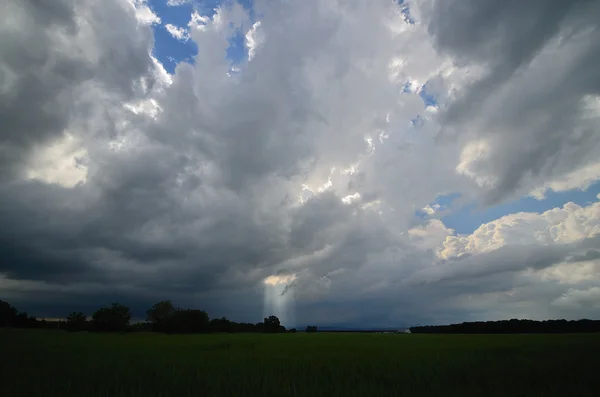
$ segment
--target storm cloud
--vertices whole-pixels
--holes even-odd
[[[73,309],[87,310],[117,300],[131,305],[137,317],[155,301],[166,299],[240,321],[259,321],[265,313],[265,291],[272,287],[296,314],[287,320],[304,323],[395,325],[513,317],[598,316],[598,307],[584,303],[597,294],[600,271],[597,252],[600,216],[598,202],[580,206],[571,203],[542,214],[516,213],[485,224],[469,235],[457,235],[436,218],[424,220],[415,214],[441,195],[455,193],[486,206],[531,194],[541,199],[546,192],[586,187],[598,180],[600,101],[600,5],[592,1],[402,1],[254,1],[254,13],[234,2],[224,4],[211,17],[193,13],[185,33],[200,49],[192,63],[180,62],[170,75],[153,55],[154,28],[162,23],[145,0],[67,1],[5,0],[0,25],[0,297],[39,316],[63,316]],[[226,56],[230,38],[241,31],[251,54],[235,66]],[[566,277],[578,268],[579,279]]]

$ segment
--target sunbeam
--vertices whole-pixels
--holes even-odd
[[[263,283],[265,288],[264,293],[264,308],[263,312],[264,318],[274,314],[280,319],[281,324],[289,328],[295,326],[294,288],[296,277],[295,273],[290,275],[273,275],[266,278]]]

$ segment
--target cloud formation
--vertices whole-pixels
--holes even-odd
[[[181,27],[178,27],[172,24],[167,24],[166,23],[165,28],[171,35],[171,36],[180,41],[184,41],[184,42],[189,40],[189,35],[186,29]]]
[[[494,1],[456,0],[427,2],[428,30],[432,35],[436,48],[454,57],[456,62],[478,65],[480,77],[469,83],[446,109],[441,119],[447,136],[467,140],[457,170],[475,180],[483,191],[485,202],[496,203],[515,194],[541,187],[554,180],[597,167],[599,110],[597,103],[600,93],[600,77],[595,66],[600,56],[600,34],[596,21],[600,11],[600,4],[592,1],[530,1],[525,5],[511,1],[498,4]],[[589,187],[589,179],[585,178],[569,187]]]
[[[560,2],[546,13],[547,2],[533,1],[526,6],[488,1],[405,1],[403,6],[387,1],[315,2],[254,1],[254,15],[235,2],[221,6],[213,16],[192,13],[187,31],[170,24],[164,26],[175,38],[195,41],[199,51],[193,63],[180,62],[171,76],[153,56],[153,27],[162,21],[143,0],[55,1],[50,5],[29,1],[7,0],[8,19],[0,21],[0,154],[0,287],[8,299],[44,316],[60,316],[77,306],[86,308],[120,299],[131,304],[136,314],[164,297],[242,321],[257,321],[263,314],[266,287],[281,286],[278,296],[297,309],[289,321],[392,325],[494,318],[598,315],[598,307],[586,303],[597,293],[600,208],[597,202],[581,207],[571,203],[543,214],[517,213],[486,224],[467,236],[456,235],[437,218],[423,222],[414,214],[422,208],[433,217],[441,207],[431,204],[437,196],[454,192],[488,205],[524,195],[589,187],[597,178],[600,74],[595,66],[600,54],[599,5],[592,1]],[[234,67],[226,55],[232,37],[241,32],[248,57]]]

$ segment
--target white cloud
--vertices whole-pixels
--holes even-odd
[[[538,272],[538,276],[543,280],[552,280],[564,284],[573,285],[590,283],[600,283],[600,260],[589,260],[591,261],[586,261],[571,263],[567,262],[561,263],[547,269]]]
[[[190,17],[190,21],[189,21],[188,25],[190,28],[194,27],[197,29],[201,29],[205,25],[211,21],[211,19],[207,16],[202,15],[197,11],[193,11]]]
[[[552,304],[563,309],[574,310],[580,311],[582,309],[587,309],[588,314],[591,309],[596,314],[600,312],[600,287],[591,287],[590,289],[584,290],[571,289],[560,297],[553,301]]]
[[[445,240],[443,246],[438,253],[441,258],[449,258],[469,254],[477,254],[491,251],[507,245],[540,244],[561,244],[574,242],[600,234],[600,202],[596,202],[584,207],[572,203],[567,203],[561,208],[557,208],[541,213],[517,213],[504,216],[496,220],[482,225],[470,235],[449,235]]]
[[[153,12],[153,11],[148,5],[146,0],[128,0],[135,10],[136,17],[139,23],[143,25],[161,24],[161,18]]]
[[[296,280],[296,275],[294,274],[290,274],[292,275],[272,275],[268,277],[264,280],[264,283],[268,285],[287,285],[291,283],[295,280]]]
[[[39,180],[48,183],[54,183],[66,187],[73,187],[81,183],[85,183],[87,175],[87,168],[85,165],[85,159],[87,155],[87,151],[76,140],[71,134],[67,134],[64,138],[57,142],[53,142],[49,145],[34,150],[29,161],[29,165],[25,171],[27,178]]]
[[[543,184],[543,186],[535,189],[529,194],[539,200],[543,200],[547,191],[562,192],[568,191],[573,189],[586,190],[593,184],[600,180],[600,163],[593,163],[573,171],[559,178],[553,179]]]
[[[186,29],[182,27],[178,27],[174,25],[170,24],[165,24],[165,28],[169,33],[173,37],[178,40],[184,42],[189,40],[189,35]]]
[[[351,204],[360,200],[361,197],[359,193],[353,193],[355,194],[348,195],[344,197],[341,199],[343,203],[347,204]]]
[[[172,78],[170,74],[166,71],[163,64],[154,57],[155,56],[150,55],[153,65],[153,76],[155,80],[156,87],[152,87],[158,92],[165,88],[171,84],[172,84]]]
[[[441,206],[438,204],[434,204],[432,205],[428,205],[422,208],[421,211],[422,211],[429,216],[433,216],[434,215],[439,211],[441,210]]]
[[[421,226],[414,227],[408,230],[408,234],[412,243],[421,248],[426,249],[436,249],[442,245],[446,239],[453,231],[449,229],[438,219],[432,219],[427,221]]]
[[[167,5],[170,6],[180,6],[186,4],[191,3],[192,0],[167,0]]]
[[[489,158],[491,150],[491,145],[485,141],[479,140],[466,143],[461,152],[459,164],[456,167],[456,171],[460,174],[466,175],[476,181],[477,185],[481,187],[493,187],[497,181],[494,177],[493,174],[485,172],[485,161]]]
[[[258,46],[264,41],[264,37],[262,36],[260,27],[262,22],[258,21],[253,24],[251,29],[249,29],[245,36],[245,44],[248,49],[248,59],[251,60],[253,59],[256,53]]]
[[[125,104],[124,107],[136,114],[144,114],[149,116],[156,120],[158,114],[161,109],[156,100],[152,99],[147,100],[142,100],[137,103],[133,104]]]

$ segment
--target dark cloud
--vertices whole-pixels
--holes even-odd
[[[566,174],[596,161],[599,149],[598,134],[598,115],[589,116],[586,106],[586,97],[600,95],[600,77],[596,66],[600,58],[600,34],[597,21],[600,16],[600,8],[597,2],[588,0],[572,1],[557,1],[537,0],[525,2],[511,1],[437,1],[432,9],[428,26],[438,49],[452,55],[457,63],[482,69],[481,76],[464,89],[457,100],[450,104],[443,116],[446,134],[457,134],[486,141],[491,147],[488,153],[472,165],[474,173],[492,182],[485,187],[485,199],[488,204],[495,204],[517,193],[525,193],[553,177]]]
[[[565,291],[565,286],[525,278],[524,271],[539,272],[565,260],[578,263],[598,259],[589,226],[576,233],[559,219],[521,233],[533,236],[543,227],[565,227],[580,243],[516,246],[510,241],[502,248],[483,254],[469,245],[470,255],[443,262],[437,253],[450,233],[441,222],[419,225],[414,213],[445,192],[462,191],[466,198],[500,200],[531,181],[532,186],[584,164],[596,154],[594,122],[580,105],[582,95],[598,93],[598,73],[593,66],[599,50],[593,2],[556,3],[556,9],[545,11],[542,2],[531,2],[515,20],[516,3],[462,2],[470,11],[436,2],[431,13],[418,13],[427,23],[407,26],[393,2],[358,1],[329,8],[317,2],[255,2],[263,18],[256,44],[256,56],[232,76],[225,52],[234,29],[249,30],[250,18],[241,7],[224,7],[217,18],[199,29],[192,24],[189,35],[203,50],[193,64],[180,63],[171,77],[151,55],[153,35],[145,2],[123,0],[46,2],[9,0],[6,7],[13,18],[0,22],[0,286],[4,298],[36,315],[61,316],[72,310],[89,311],[116,300],[129,304],[138,318],[156,300],[171,299],[180,307],[201,307],[214,316],[228,316],[240,321],[257,321],[268,313],[266,277],[278,275],[285,285],[275,283],[272,296],[292,303],[287,320],[308,323],[392,325],[452,321],[477,313],[500,317],[517,298],[503,296],[498,307],[489,296],[531,286],[530,296],[518,291],[531,313]],[[473,182],[455,172],[461,148],[468,140],[489,139],[489,157],[464,159],[466,174],[498,182],[478,190]],[[403,93],[407,81],[437,92],[447,111],[426,108],[416,89]],[[456,63],[488,68],[480,81],[463,80],[448,61],[450,55]],[[462,129],[455,143],[435,145],[435,134]],[[575,220],[576,226],[595,219],[592,209]],[[463,296],[479,296],[487,306],[474,307]],[[417,114],[425,122],[417,128],[410,126]],[[452,85],[459,87],[462,96],[455,100]]]
[[[581,253],[572,255],[567,258],[570,262],[592,261],[593,260],[600,259],[600,250],[596,249],[588,249]]]
[[[589,12],[588,6],[595,3],[591,0],[562,1],[558,0],[533,0],[526,3],[515,0],[496,2],[488,0],[435,1],[434,11],[428,23],[428,28],[439,48],[457,55],[466,62],[478,61],[507,71],[506,76],[538,54],[545,44],[560,32],[564,21],[569,19],[572,12]],[[575,28],[582,29],[583,25]]]

